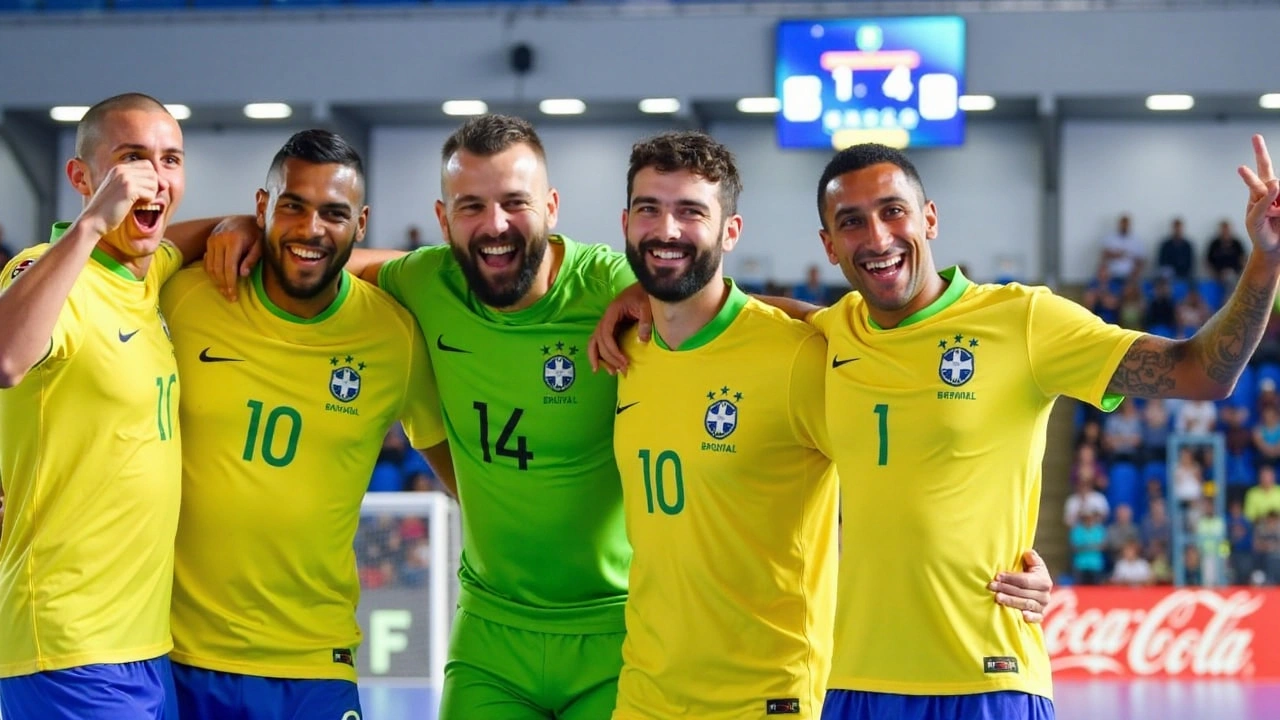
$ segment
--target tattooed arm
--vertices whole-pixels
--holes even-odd
[[[1280,195],[1280,180],[1276,180],[1265,144],[1260,136],[1253,136],[1257,173],[1243,166],[1238,171],[1250,190],[1245,223],[1254,248],[1235,289],[1223,308],[1191,338],[1179,341],[1146,335],[1134,342],[1116,370],[1107,388],[1109,393],[1149,398],[1221,399],[1230,395],[1239,376],[1258,345],[1273,308],[1280,271],[1280,208],[1271,207]]]

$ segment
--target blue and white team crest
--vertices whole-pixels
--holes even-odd
[[[573,384],[576,378],[576,366],[572,357],[576,355],[578,351],[577,346],[568,346],[563,342],[557,342],[553,345],[546,345],[541,348],[544,359],[542,367],[543,379],[548,388],[555,392],[560,393],[567,391]]]
[[[726,438],[734,432],[738,424],[739,418],[739,409],[736,403],[741,401],[743,397],[742,392],[737,392],[730,395],[729,387],[722,387],[719,392],[713,391],[707,393],[708,398],[711,402],[704,416],[704,426],[708,434],[713,438],[719,440]]]
[[[975,356],[972,349],[978,347],[979,341],[975,338],[967,338],[961,334],[957,334],[950,341],[943,340],[938,343],[942,350],[939,368],[939,377],[950,386],[956,387],[964,385],[973,378],[975,371]]]
[[[334,398],[344,403],[350,403],[358,397],[361,387],[361,376],[357,368],[362,371],[366,366],[365,362],[359,362],[354,368],[351,364],[355,359],[349,355],[344,358],[345,364],[332,370],[329,381],[329,391]],[[339,358],[330,359],[330,365],[339,365]]]

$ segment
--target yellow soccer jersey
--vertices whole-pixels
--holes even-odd
[[[179,512],[180,451],[177,415],[179,388],[174,353],[158,308],[159,286],[183,264],[179,250],[163,242],[142,281],[98,248],[76,281],[53,330],[50,352],[16,387],[0,391],[0,473],[5,499],[5,516],[0,541],[0,678],[92,664],[134,662],[162,656],[171,647],[168,610],[172,583],[173,543]],[[0,277],[0,290],[22,280],[21,273],[51,247],[42,244],[16,255]],[[70,223],[55,224],[51,242],[56,242]]]
[[[830,660],[835,599],[837,486],[823,415],[824,341],[812,328],[754,300],[735,288],[715,320],[673,352],[658,340],[641,345],[632,334],[624,344],[632,365],[620,384],[613,444],[622,479],[627,532],[634,550],[616,720],[687,718],[735,720],[776,715],[818,719]]]
[[[359,587],[353,547],[361,503],[387,430],[400,417],[414,447],[427,448],[444,440],[437,392],[420,332],[411,316],[383,291],[344,273],[338,298],[324,313],[309,321],[287,314],[266,297],[259,268],[241,283],[238,303],[226,302],[200,268],[178,273],[161,295],[186,389],[179,411],[188,430],[182,463],[183,501],[178,535],[173,605],[174,661],[211,670],[283,678],[355,679],[354,654],[361,637],[355,615]]]
[[[1103,396],[1115,368],[1139,333],[1107,325],[1081,307],[1043,289],[1015,285],[974,285],[953,268],[942,273],[950,282],[946,294],[893,329],[879,329],[870,321],[862,297],[854,292],[810,320],[828,336],[827,418],[839,469],[854,480],[843,486],[843,542],[831,688],[915,695],[950,695],[1012,690],[1052,697],[1050,668],[1040,626],[1023,622],[1019,611],[996,605],[986,586],[999,571],[1019,570],[1022,552],[1033,545],[1037,526],[1047,422],[1055,399],[1064,394],[1113,410],[1119,398]]]

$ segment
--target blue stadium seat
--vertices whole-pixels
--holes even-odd
[[[199,9],[212,9],[243,8],[262,7],[266,5],[266,0],[192,0],[192,7]]]
[[[1256,470],[1254,462],[1254,452],[1249,449],[1239,455],[1232,455],[1228,454],[1226,466],[1227,478],[1227,485],[1239,485],[1248,486],[1253,485],[1256,479]]]
[[[1146,330],[1150,334],[1166,338],[1176,338],[1176,333],[1175,328],[1165,325],[1153,325]]]
[[[1262,363],[1256,366],[1256,385],[1260,386],[1263,380],[1269,379],[1275,383],[1277,388],[1280,388],[1280,365],[1273,363]]]
[[[1209,306],[1215,311],[1221,307],[1224,299],[1224,292],[1222,284],[1215,280],[1210,278],[1206,278],[1198,281],[1197,286],[1202,297]]]
[[[1246,365],[1239,378],[1233,393],[1223,402],[1236,406],[1242,406],[1249,409],[1251,421],[1255,418],[1258,386],[1258,379],[1252,366]]]
[[[59,12],[73,12],[89,10],[100,10],[105,9],[106,5],[105,0],[41,0],[40,6],[43,10]]]
[[[41,4],[41,0],[0,0],[0,13],[9,12],[28,12],[37,10]]]
[[[124,11],[135,10],[141,10],[146,11],[184,9],[190,6],[187,0],[108,0],[112,9]]]
[[[1133,509],[1136,517],[1140,507],[1145,509],[1146,504],[1145,500],[1146,496],[1145,482],[1136,464],[1129,462],[1114,462],[1108,469],[1108,486],[1105,494],[1111,506],[1113,514],[1116,507],[1120,504],[1127,504]]]
[[[1172,295],[1175,302],[1181,302],[1186,296],[1190,287],[1190,283],[1184,279],[1172,279]]]

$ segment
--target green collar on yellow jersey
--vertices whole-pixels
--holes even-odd
[[[729,288],[729,294],[724,304],[715,316],[699,330],[687,339],[675,350],[680,351],[694,350],[708,344],[724,332],[736,318],[748,300],[748,296],[736,286],[731,279],[726,278],[725,283]],[[672,350],[659,335],[655,326],[653,332],[653,339],[659,347],[668,350]]]
[[[274,315],[289,322],[300,324],[312,324],[322,322],[335,314],[347,297],[350,291],[350,281],[345,270],[339,274],[339,288],[336,298],[325,310],[312,318],[303,318],[292,314],[278,307],[268,296],[262,280],[262,273],[263,259],[254,268],[250,277],[256,294],[262,304]]]
[[[948,287],[941,296],[928,306],[912,314],[899,323],[896,327],[901,328],[923,321],[935,315],[953,304],[965,291],[972,283],[963,275],[958,266],[942,269],[938,274],[949,282]],[[875,330],[883,330],[874,319],[868,315],[868,322]]]
[[[91,259],[95,261],[114,274],[134,282],[143,281],[118,261],[109,255],[99,247],[95,246],[91,253]],[[53,223],[49,244],[55,244],[67,231],[73,223],[64,221]]]

